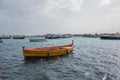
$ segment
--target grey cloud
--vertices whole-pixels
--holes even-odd
[[[30,0],[1,0],[0,3],[0,31],[1,33],[0,34],[5,33],[13,33],[20,34],[18,33],[27,34],[32,34],[51,33],[82,33],[86,32],[91,33],[99,32],[100,28],[104,29],[102,30],[104,31],[108,31],[110,32],[119,30],[119,20],[120,22],[119,13],[120,0],[115,0],[110,3],[110,5],[102,6],[100,6],[100,4],[102,0],[61,0],[34,0],[36,1]],[[115,24],[116,28],[114,31],[112,27],[113,27]]]

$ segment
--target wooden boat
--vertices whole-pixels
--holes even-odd
[[[28,57],[52,57],[64,55],[69,53],[72,52],[74,46],[73,45],[73,40],[72,43],[67,45],[59,46],[46,47],[36,48],[27,48],[23,47],[23,54],[25,58]]]

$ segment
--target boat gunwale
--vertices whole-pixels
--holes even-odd
[[[73,41],[72,39],[72,43],[67,45],[57,46],[50,46],[37,48],[25,48],[25,46],[23,46],[23,50],[28,50],[32,51],[41,49],[45,50],[46,48],[46,50],[53,49],[61,49],[59,48],[63,49],[61,48],[69,47],[73,46]]]
[[[52,51],[56,50],[54,51],[59,50],[67,50],[68,47],[72,47],[74,45],[69,45],[65,46],[60,46],[48,47],[36,48],[25,48],[22,50],[27,51],[37,51],[35,52],[39,51],[43,52],[43,51],[47,52],[45,51]]]

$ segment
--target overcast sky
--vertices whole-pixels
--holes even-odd
[[[120,32],[120,0],[0,0],[0,34],[21,34],[32,35],[37,34],[56,33],[95,33],[114,32]]]

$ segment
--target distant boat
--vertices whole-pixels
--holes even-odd
[[[63,38],[67,38],[73,36],[70,34],[62,34],[64,35],[56,34],[58,35],[54,34],[46,34],[45,37],[47,39],[54,39]]]
[[[73,40],[72,43],[67,45],[59,46],[43,47],[39,48],[27,48],[23,47],[23,55],[25,58],[28,57],[52,57],[64,55],[70,53],[73,49],[74,45],[73,47]]]
[[[61,37],[57,36],[47,36],[44,38],[49,39],[57,39]]]
[[[0,38],[0,42],[3,42],[2,38],[1,40]]]
[[[0,39],[11,39],[11,35],[8,36],[4,35],[0,35]]]
[[[11,38],[16,39],[24,39],[25,37],[26,36],[15,35]]]
[[[47,41],[46,38],[41,37],[39,38],[30,38],[29,41],[32,42],[43,42]]]
[[[120,35],[114,35],[116,34],[112,35],[101,35],[100,38],[103,39],[107,39],[116,40],[120,40]]]

